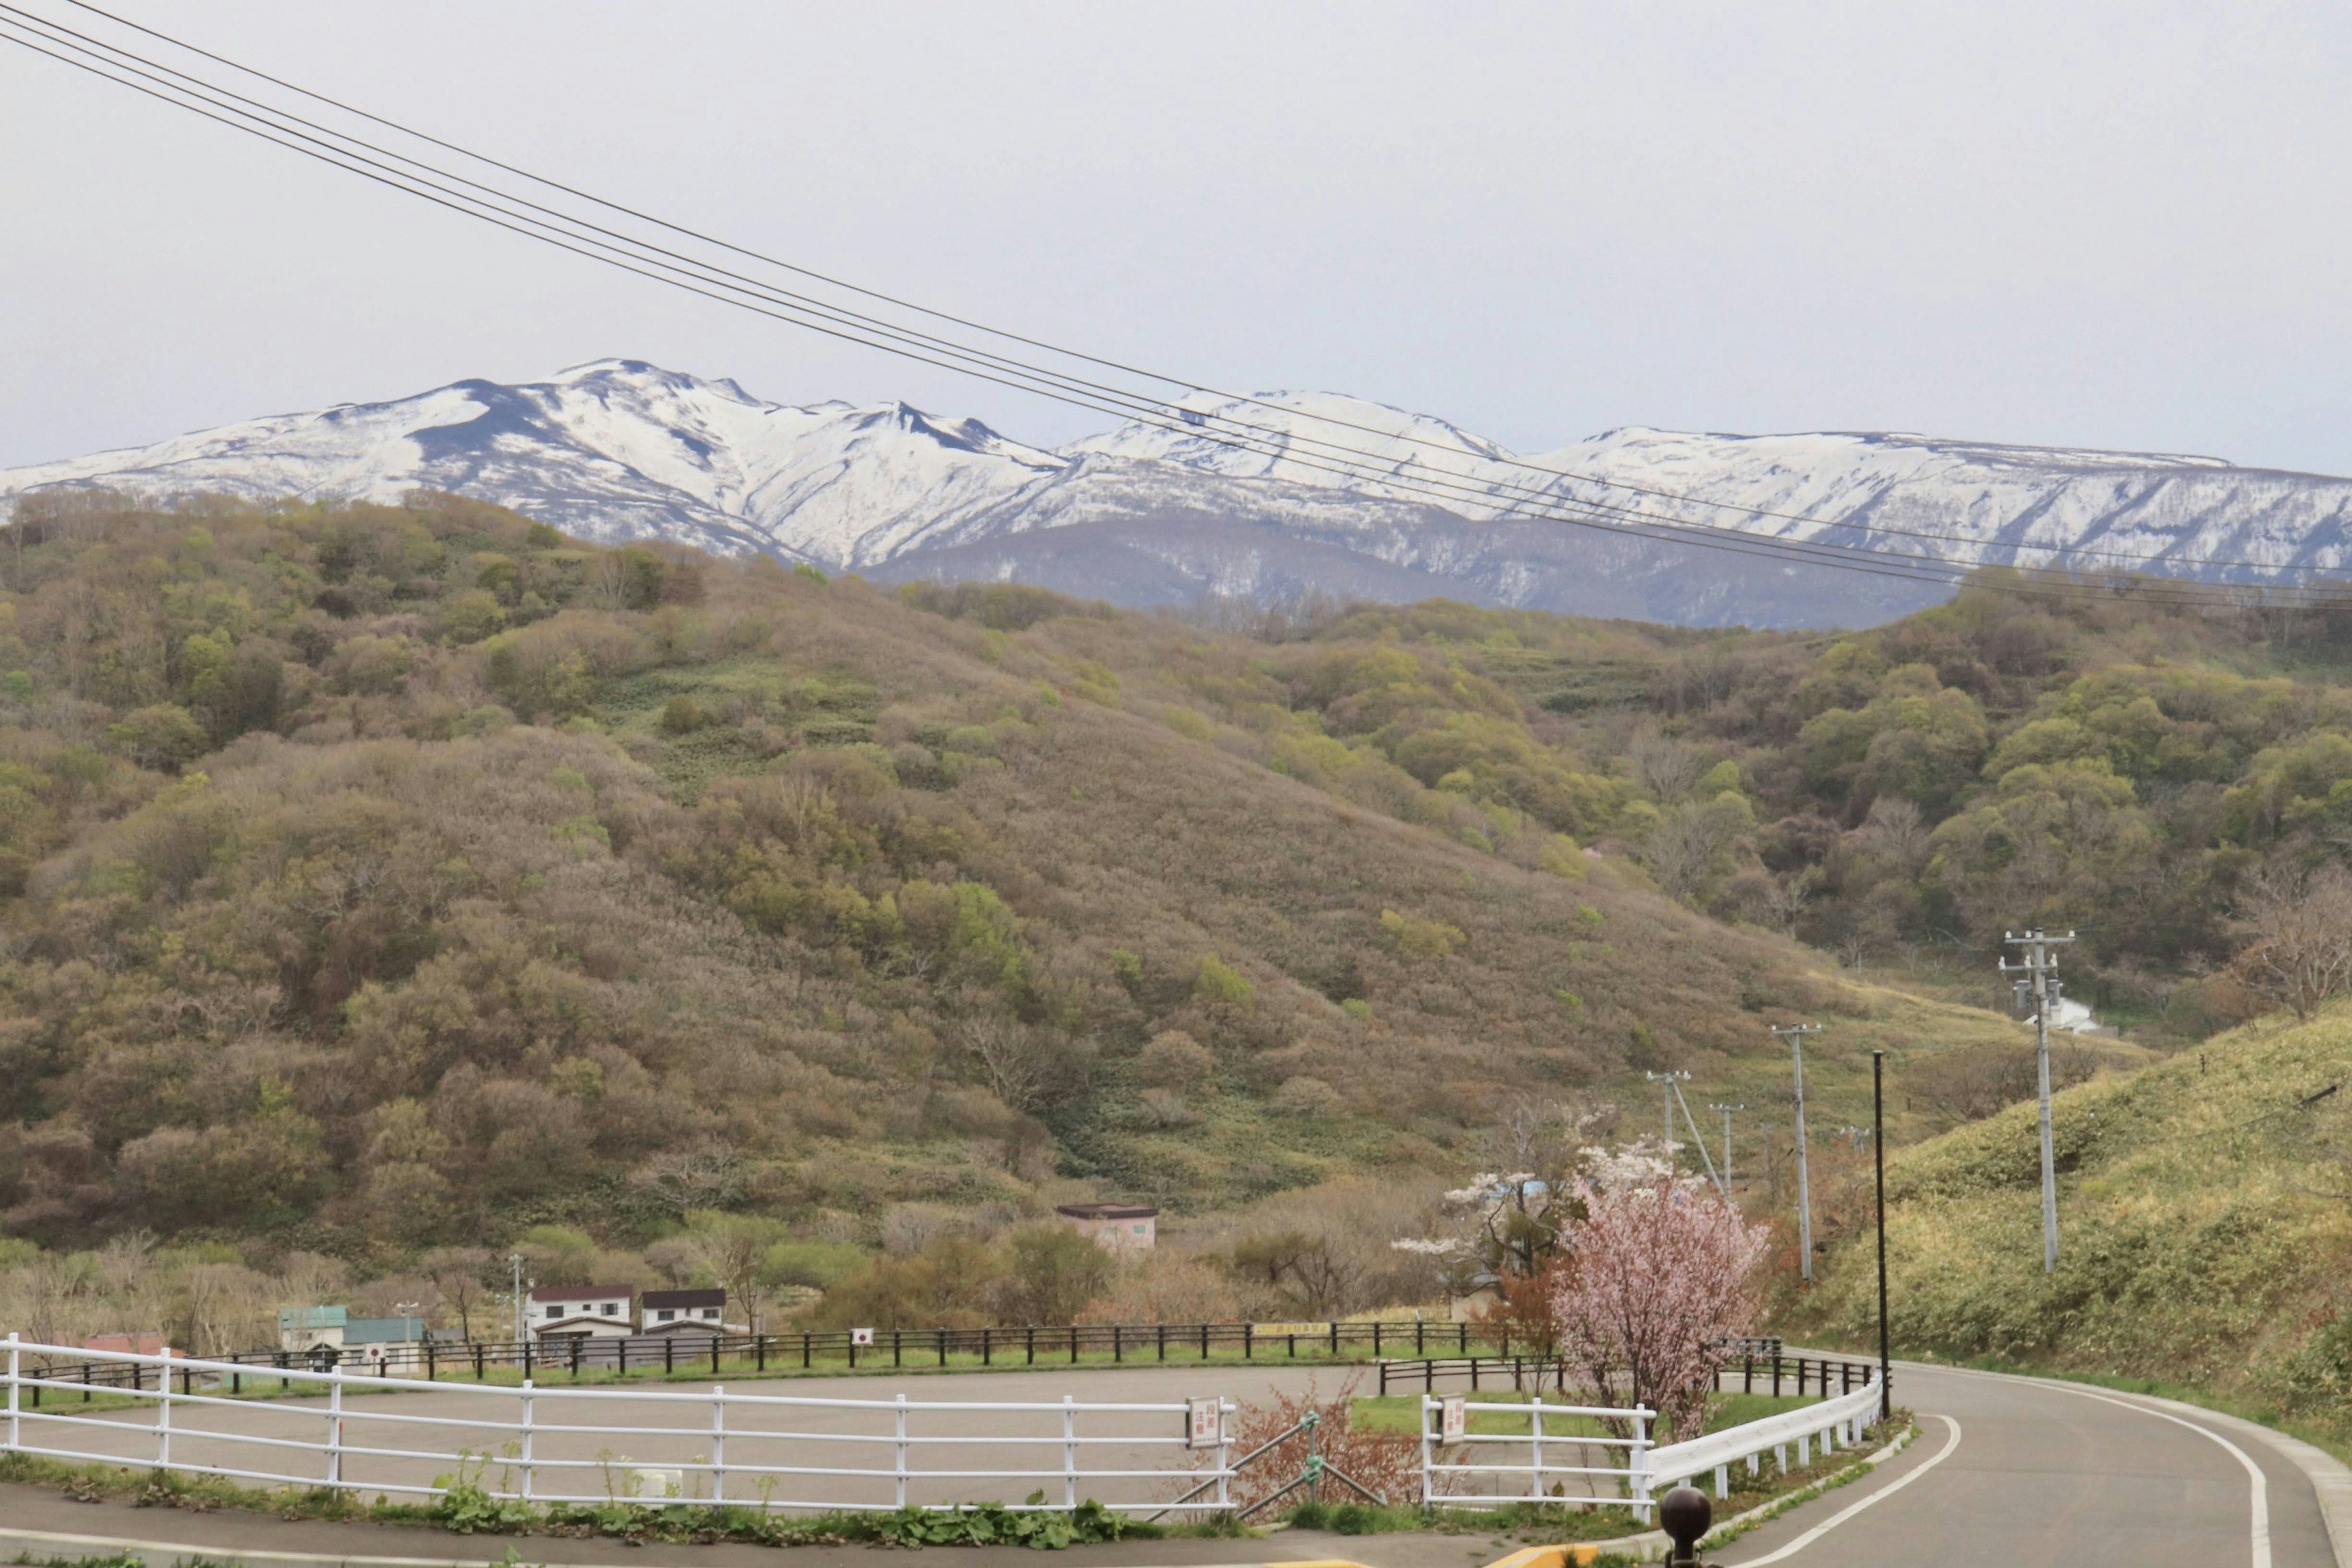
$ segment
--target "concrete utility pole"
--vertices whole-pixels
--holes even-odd
[[[1789,1041],[1792,1050],[1795,1148],[1800,1227],[1801,1277],[1806,1283],[1811,1282],[1812,1273],[1804,1089],[1802,1072],[1802,1039],[1807,1035],[1821,1032],[1818,1024],[1771,1027],[1771,1033]]]
[[[522,1281],[522,1269],[525,1259],[520,1253],[511,1253],[509,1258],[512,1275],[512,1316],[515,1328],[514,1341],[519,1343],[527,1338],[525,1320],[525,1299]]]
[[[1676,1081],[1688,1081],[1689,1072],[1670,1070],[1665,1072],[1645,1072],[1645,1079],[1662,1083],[1664,1118],[1664,1154],[1671,1172],[1675,1144],[1674,1131],[1674,1115]]]
[[[1710,1110],[1722,1113],[1723,1121],[1723,1139],[1722,1182],[1727,1196],[1733,1179],[1732,1149],[1732,1116],[1735,1111],[1745,1111],[1744,1104],[1710,1104]]]
[[[2033,1005],[2040,1109],[2040,1141],[2045,1273],[2054,1272],[2058,1251],[2049,1047],[2049,1013],[2063,989],[2052,977],[2058,961],[2049,949],[2075,940],[2073,931],[2063,936],[2051,936],[2036,929],[2023,934],[2005,933],[2005,942],[2022,947],[2025,956],[2018,964],[2000,960],[2000,972],[2023,975],[2016,984],[2021,1001],[2030,996]]]

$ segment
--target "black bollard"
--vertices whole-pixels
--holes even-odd
[[[1676,1486],[1668,1491],[1659,1504],[1660,1523],[1675,1544],[1667,1561],[1668,1568],[1697,1568],[1696,1544],[1710,1529],[1713,1507],[1705,1493],[1689,1486]]]

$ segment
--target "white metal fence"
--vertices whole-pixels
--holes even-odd
[[[1595,1504],[1628,1500],[1637,1511],[1646,1510],[1649,1500],[1644,1456],[1650,1447],[1654,1411],[1546,1403],[1538,1394],[1528,1404],[1478,1403],[1473,1405],[1425,1395],[1422,1398],[1421,1443],[1422,1501],[1454,1507],[1498,1507],[1515,1503]],[[1468,1414],[1524,1415],[1529,1430],[1525,1434],[1483,1434],[1468,1430]],[[1444,1429],[1448,1406],[1454,1406],[1461,1429],[1451,1434]],[[1594,1430],[1606,1422],[1631,1434],[1622,1437]],[[1622,1456],[1622,1464],[1591,1463]],[[1546,1430],[1547,1418],[1560,1424]],[[1461,1457],[1447,1459],[1449,1448]]]
[[[1881,1405],[1880,1385],[1874,1370],[1866,1386],[1812,1405],[1666,1446],[1653,1446],[1654,1411],[1546,1403],[1539,1394],[1526,1404],[1476,1403],[1461,1406],[1462,1430],[1449,1435],[1444,1426],[1449,1400],[1424,1394],[1421,1400],[1422,1497],[1423,1503],[1477,1509],[1525,1502],[1592,1506],[1622,1501],[1645,1518],[1654,1497],[1677,1483],[1693,1484],[1711,1472],[1717,1498],[1729,1496],[1730,1466],[1744,1463],[1748,1475],[1756,1476],[1768,1451],[1785,1475],[1793,1446],[1799,1468],[1810,1463],[1816,1443],[1824,1455],[1858,1443]],[[1471,1413],[1523,1416],[1528,1429],[1525,1433],[1485,1434],[1468,1431],[1466,1416]]]
[[[1789,1469],[1789,1449],[1795,1447],[1799,1467],[1810,1463],[1816,1442],[1824,1455],[1857,1444],[1881,1407],[1881,1388],[1874,1369],[1867,1386],[1815,1404],[1652,1450],[1645,1458],[1653,1489],[1682,1482],[1693,1484],[1711,1471],[1717,1498],[1729,1495],[1729,1466],[1741,1462],[1751,1477],[1759,1472],[1764,1453],[1770,1451],[1780,1472]]]
[[[131,1466],[280,1487],[429,1498],[461,1481],[495,1495],[549,1504],[727,1502],[799,1511],[948,1506],[1027,1497],[1010,1507],[1068,1510],[1089,1500],[1120,1510],[1165,1510],[1188,1487],[1184,1510],[1230,1512],[1235,1464],[1225,1428],[1230,1402],[1078,1403],[818,1398],[668,1385],[648,1388],[444,1383],[319,1369],[268,1369],[170,1354],[143,1355],[32,1343],[6,1338],[5,1451],[71,1462]],[[1469,1412],[1525,1417],[1528,1430],[1506,1436],[1445,1428],[1446,1398],[1421,1399],[1421,1500],[1450,1507],[1627,1503],[1644,1516],[1665,1486],[1712,1472],[1717,1497],[1727,1495],[1731,1464],[1755,1474],[1769,1451],[1780,1468],[1857,1442],[1881,1400],[1875,1376],[1866,1387],[1801,1408],[1665,1447],[1654,1446],[1654,1412],[1544,1402],[1472,1405]]]
[[[1185,1510],[1229,1511],[1231,1461],[1222,1413],[1200,1447],[1192,1441],[1191,1404],[861,1400],[692,1389],[461,1385],[303,1368],[265,1372],[235,1363],[36,1344],[6,1340],[5,1450],[64,1461],[137,1466],[270,1486],[433,1497],[462,1479],[492,1493],[550,1504],[741,1502],[782,1510],[882,1510],[1033,1498],[1008,1507],[1069,1510],[1088,1499],[1122,1510],[1167,1508],[1172,1483],[1213,1485]],[[91,1386],[66,1369],[87,1360],[136,1373],[134,1388]]]

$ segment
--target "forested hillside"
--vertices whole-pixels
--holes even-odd
[[[1832,1093],[1875,1042],[1944,1049],[2012,1037],[2000,1020],[1849,982],[1779,934],[1712,923],[1578,841],[1689,809],[1747,817],[1737,768],[1644,783],[1511,690],[1526,641],[1500,622],[1431,609],[1278,642],[1002,589],[887,595],[856,582],[636,548],[597,552],[495,508],[425,496],[404,507],[132,509],[88,496],[25,506],[0,557],[0,811],[7,852],[0,988],[0,1215],[9,1231],[55,1247],[137,1229],[379,1258],[568,1221],[611,1245],[656,1238],[692,1211],[750,1210],[818,1237],[870,1244],[894,1205],[1020,1216],[1056,1194],[1116,1192],[1195,1213],[1369,1169],[1440,1182],[1490,1156],[1517,1104],[1606,1093],[1644,1068],[1676,1065],[1719,1081],[1778,1071],[1767,1022],[1828,1015],[1821,1068]],[[1632,627],[1549,626],[1553,664],[1655,663],[1671,646]]]

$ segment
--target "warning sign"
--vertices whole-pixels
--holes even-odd
[[[1445,1397],[1441,1405],[1440,1440],[1445,1443],[1460,1442],[1466,1435],[1466,1400],[1459,1395]]]
[[[1219,1447],[1223,1441],[1222,1425],[1223,1405],[1221,1396],[1189,1399],[1186,1446],[1192,1448]]]

